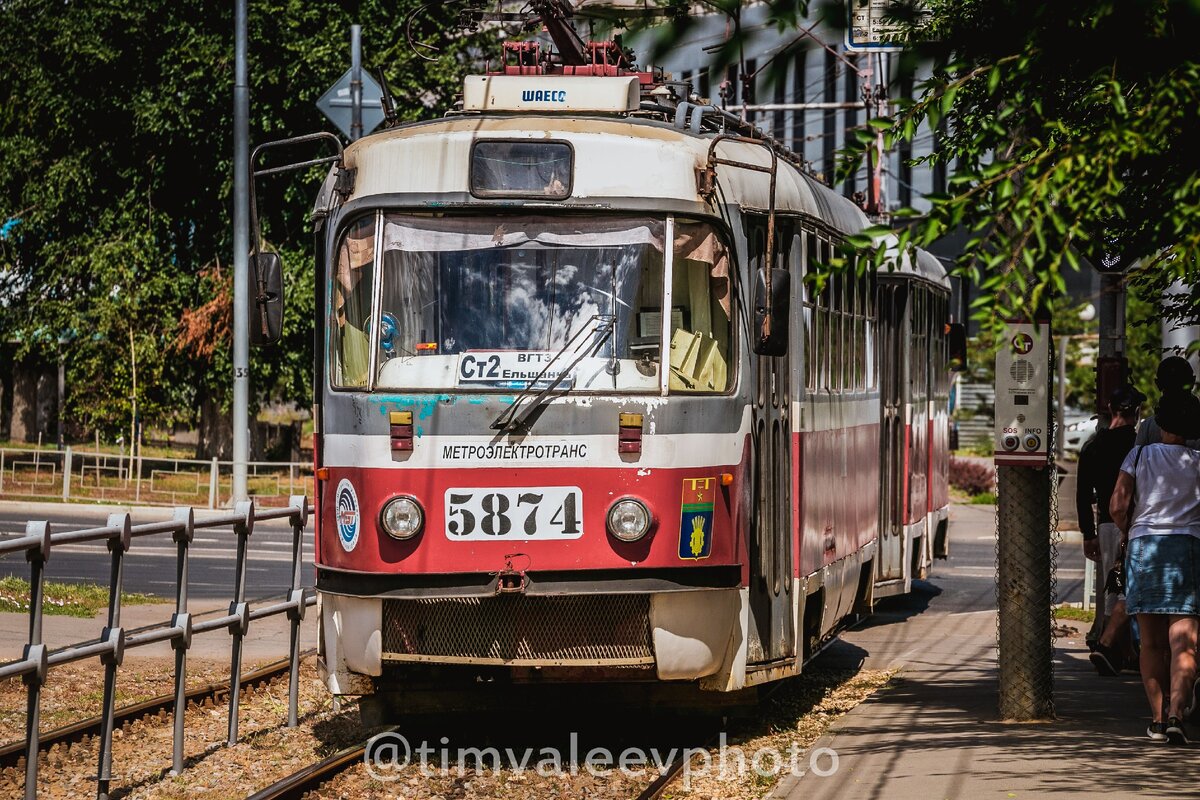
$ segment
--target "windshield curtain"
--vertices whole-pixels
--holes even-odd
[[[339,248],[331,311],[332,380],[335,385],[347,388],[366,386],[373,355],[375,388],[517,390],[548,381],[567,371],[564,387],[594,391],[660,392],[662,387],[663,297],[665,221],[626,217],[515,216],[449,217],[383,214],[381,233],[377,238],[375,218],[350,227]],[[725,391],[731,337],[729,259],[723,244],[707,223],[678,223],[675,229],[673,295],[669,340],[670,391]],[[377,287],[378,336],[370,336],[372,281]],[[373,273],[376,238],[382,254],[380,275]]]

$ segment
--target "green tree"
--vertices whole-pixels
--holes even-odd
[[[875,122],[887,128],[890,139],[912,138],[922,122],[942,132],[942,150],[930,157],[954,164],[949,193],[929,197],[934,207],[924,221],[900,234],[906,243],[925,245],[960,225],[973,233],[959,266],[982,291],[977,303],[983,317],[998,319],[1033,310],[1064,289],[1062,271],[1079,268],[1081,252],[1099,267],[1116,260],[1149,298],[1179,277],[1195,285],[1200,257],[1200,152],[1193,143],[1200,134],[1200,4],[1193,0],[1061,0],[1048,4],[1013,0],[908,0],[893,5],[894,16],[907,22],[911,44],[901,68],[911,74],[919,63],[932,64],[934,74],[914,101],[904,104],[894,119]],[[845,169],[858,164],[864,153],[866,136],[846,149]],[[1195,303],[1171,310],[1179,316],[1195,316]]]
[[[132,402],[132,365],[137,360],[139,414],[148,424],[194,419],[200,407],[219,413],[227,408],[231,379],[227,282],[231,265],[233,6],[192,0],[9,0],[0,4],[0,73],[10,77],[0,88],[0,340],[19,342],[20,354],[52,360],[60,336],[71,340],[66,344],[70,419],[113,432],[128,428]],[[365,66],[385,69],[406,120],[444,112],[490,35],[459,35],[453,19],[426,13],[413,18],[413,34],[445,41],[440,59],[430,62],[416,56],[406,40],[406,22],[423,4],[418,0],[306,3],[299,0],[258,0],[250,4],[251,139],[256,142],[330,128],[314,102],[349,65],[349,25],[363,24]],[[271,397],[307,406],[311,400],[314,277],[307,218],[322,172],[314,170],[267,181],[260,188],[264,234],[284,255],[288,300],[283,346],[252,352],[252,384],[262,400]],[[215,328],[206,348],[190,347],[207,319]]]

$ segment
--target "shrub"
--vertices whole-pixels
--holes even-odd
[[[995,493],[996,489],[996,473],[994,465],[980,459],[962,458],[951,455],[949,467],[949,484],[971,495]]]

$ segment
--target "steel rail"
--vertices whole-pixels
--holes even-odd
[[[348,747],[320,761],[305,767],[249,796],[245,800],[301,800],[342,772],[363,761],[370,739]],[[637,800],[659,800],[667,789],[681,773],[689,759],[681,755],[674,759],[669,767],[657,777],[637,796]],[[717,740],[714,736],[704,747],[709,748]]]
[[[363,760],[370,739],[346,748],[320,761],[305,767],[249,796],[246,800],[300,800],[337,775]]]
[[[681,755],[673,760],[670,766],[653,781],[637,796],[637,800],[658,800],[683,769],[687,759]]]

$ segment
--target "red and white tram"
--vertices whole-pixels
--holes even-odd
[[[796,167],[788,153],[718,108],[672,100],[648,75],[606,68],[591,75],[503,74],[467,78],[463,109],[440,120],[392,127],[348,146],[317,201],[318,292],[316,559],[322,675],[335,695],[371,694],[430,680],[503,676],[503,681],[678,683],[726,693],[795,674],[839,623],[885,595],[906,592],[945,546],[947,517],[948,279],[935,258],[896,256],[888,271],[836,274],[819,289],[804,277],[869,222],[858,208]]]

